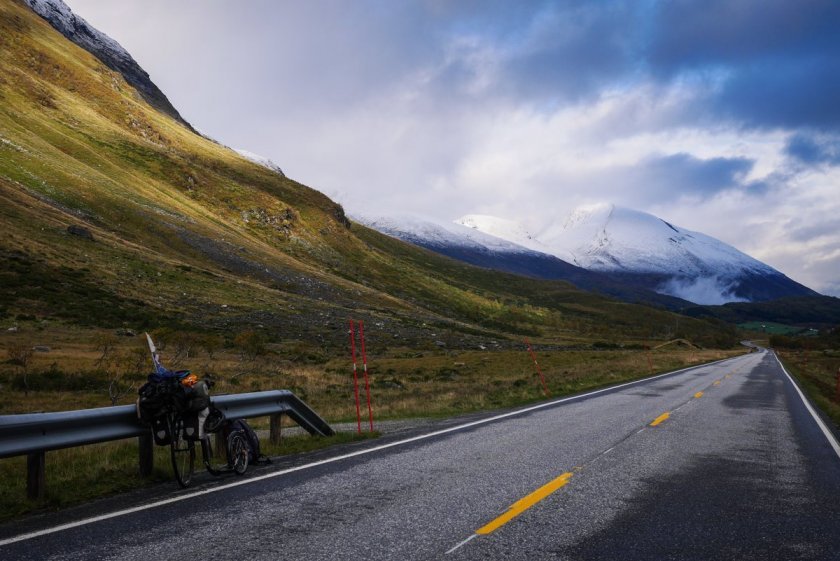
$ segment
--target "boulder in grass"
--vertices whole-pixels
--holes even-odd
[[[67,232],[72,235],[80,237],[93,241],[94,239],[93,234],[85,227],[73,224],[67,227]]]

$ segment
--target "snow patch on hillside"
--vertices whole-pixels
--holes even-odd
[[[273,171],[284,177],[286,177],[282,169],[278,165],[268,158],[259,155],[243,149],[234,149],[233,150],[245,158],[272,171]]]

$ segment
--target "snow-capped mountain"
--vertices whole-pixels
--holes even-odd
[[[193,128],[181,116],[159,88],[151,80],[149,76],[120,44],[92,26],[85,20],[77,15],[61,0],[24,0],[29,7],[68,39],[89,52],[110,68],[120,73],[124,78],[148,103],[179,121],[189,128]]]
[[[243,149],[233,149],[238,154],[251,161],[285,177],[285,175],[281,167],[268,158],[259,155]]]
[[[582,288],[599,292],[628,301],[653,303],[675,309],[686,307],[691,302],[698,304],[717,304],[740,301],[764,301],[787,296],[817,294],[765,264],[710,236],[681,228],[647,213],[610,205],[580,207],[563,220],[550,224],[535,233],[513,221],[485,215],[467,215],[450,224],[413,215],[384,218],[356,218],[359,222],[388,235],[478,266],[539,278],[567,280]]]
[[[813,295],[817,293],[793,281],[771,267],[710,236],[678,227],[650,214],[609,204],[577,208],[564,221],[552,223],[537,234],[531,234],[504,221],[486,217],[465,216],[455,222],[467,224],[487,234],[517,240],[526,239],[545,248],[547,253],[589,270],[606,273],[615,278],[700,304],[719,304],[735,301],[757,301],[795,295]]]
[[[370,217],[352,216],[355,221],[387,235],[473,265],[535,278],[567,281],[581,288],[594,291],[629,302],[651,304],[676,310],[690,304],[684,300],[659,294],[645,288],[613,280],[607,275],[573,265],[550,254],[548,248],[532,237],[520,226],[514,222],[487,216],[474,216],[462,224],[438,221],[415,215],[406,214],[389,217]],[[485,228],[503,232],[512,239],[507,239],[480,231]]]
[[[464,216],[454,222],[454,224],[466,227],[474,231],[488,234],[494,237],[509,241],[519,246],[543,253],[552,254],[551,249],[533,236],[525,227],[517,222],[492,216],[472,214]]]
[[[370,217],[352,216],[354,220],[378,231],[430,249],[451,249],[460,248],[491,253],[534,253],[534,251],[511,240],[505,239],[500,236],[488,234],[476,229],[452,222],[444,222],[410,214],[402,214],[388,217]]]

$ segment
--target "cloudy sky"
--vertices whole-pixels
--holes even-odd
[[[608,202],[651,212],[673,223],[720,238],[820,292],[840,295],[840,2],[815,0],[582,1],[406,0],[278,1],[266,0],[66,0],[74,11],[127,48],[190,123],[218,141],[272,158],[291,177],[327,193],[354,213],[372,215],[409,211],[449,220],[468,213],[489,214],[520,221],[535,234],[580,204]]]

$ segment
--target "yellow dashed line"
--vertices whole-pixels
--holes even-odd
[[[712,384],[715,386],[719,386],[721,384],[721,380],[717,380]]]
[[[701,398],[704,394],[704,392],[700,391],[694,394],[694,398]]]
[[[567,472],[514,503],[505,513],[475,532],[479,535],[486,535],[493,532],[567,484],[574,474]]]
[[[670,417],[670,413],[669,412],[665,412],[654,420],[654,421],[649,424],[653,427],[657,426],[666,420]]]

